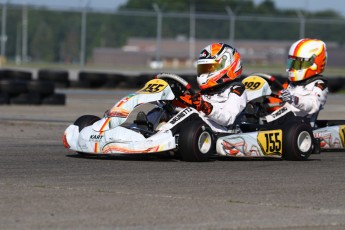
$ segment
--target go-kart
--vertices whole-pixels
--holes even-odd
[[[276,89],[276,92],[272,92],[270,95],[263,96],[262,98],[257,97],[249,103],[252,104],[254,100],[256,106],[250,105],[255,108],[256,112],[254,113],[256,118],[253,122],[256,123],[260,123],[262,118],[263,117],[269,114],[275,114],[279,115],[281,113],[290,111],[289,104],[284,104],[279,97],[277,93],[280,90],[284,88],[281,82],[280,82],[275,78],[271,75],[266,74],[262,73],[254,73],[249,76],[243,80],[247,91],[250,91],[261,84],[262,79],[267,80],[272,88]],[[345,146],[345,120],[318,120],[318,112],[307,119],[312,129],[316,141],[320,147],[320,151],[329,151],[336,150],[334,151],[344,150]],[[258,98],[262,99],[259,104],[257,101]]]
[[[92,115],[84,115],[80,117],[72,124],[68,126],[63,135],[63,143],[65,147],[83,155],[93,155],[100,156],[107,155],[140,154],[156,153],[170,151],[174,152],[174,155],[185,161],[207,161],[213,156],[240,157],[267,157],[282,158],[288,160],[306,160],[312,153],[317,151],[311,127],[305,119],[297,118],[282,125],[272,125],[262,124],[254,119],[259,119],[257,109],[258,101],[272,93],[270,86],[264,78],[259,77],[252,82],[253,78],[246,78],[244,82],[248,88],[253,88],[248,91],[249,106],[237,120],[226,132],[215,132],[203,114],[192,107],[188,107],[179,101],[179,97],[187,93],[191,94],[195,93],[188,82],[177,75],[164,73],[157,75],[154,79],[147,82],[144,87],[135,93],[129,95],[121,100],[111,109],[106,111],[103,118]]]

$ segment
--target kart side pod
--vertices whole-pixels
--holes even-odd
[[[312,152],[318,150],[314,147],[315,141],[311,128],[309,124],[302,120],[294,120],[288,122],[281,126],[269,126],[269,125],[258,127],[256,131],[225,136],[218,139],[216,145],[216,150],[218,154],[222,156],[239,157],[271,157],[282,158],[286,160],[307,160]]]

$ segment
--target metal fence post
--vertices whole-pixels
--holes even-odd
[[[27,63],[28,59],[28,52],[27,54],[28,48],[28,9],[27,2],[26,0],[23,4],[22,15],[22,61],[23,63]]]
[[[228,44],[232,46],[234,45],[235,33],[235,24],[236,16],[232,9],[228,6],[226,8],[227,14],[228,12],[230,22],[229,23],[229,40],[230,44]]]
[[[154,9],[157,14],[157,28],[156,45],[156,60],[155,60],[157,64],[157,68],[161,67],[160,66],[161,56],[161,40],[162,22],[162,13],[160,9],[156,3],[152,5]]]
[[[90,1],[91,0],[84,0],[83,9],[82,7],[81,24],[81,36],[80,59],[80,68],[83,69],[85,65],[85,58],[86,36],[86,27],[87,13],[87,9],[89,5]]]
[[[189,46],[189,51],[190,67],[194,66],[193,65],[193,61],[195,57],[194,58],[195,52],[195,27],[196,23],[195,18],[195,7],[194,3],[190,5],[190,29]]]
[[[300,21],[300,29],[299,33],[300,39],[304,38],[305,36],[305,21],[306,21],[304,16],[300,10],[298,10],[297,13],[298,17]]]
[[[7,36],[6,32],[7,16],[7,6],[9,1],[5,1],[2,8],[2,13],[1,30],[1,56],[2,58],[6,58],[6,46]]]

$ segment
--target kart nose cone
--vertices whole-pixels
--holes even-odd
[[[67,141],[66,134],[64,133],[62,137],[62,141],[65,148],[69,149],[70,147],[70,146]]]

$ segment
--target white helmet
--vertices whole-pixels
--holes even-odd
[[[290,48],[287,63],[286,70],[289,74],[289,80],[292,82],[301,81],[323,72],[326,65],[327,54],[326,47],[325,43],[323,41],[315,39],[302,39],[292,44]]]
[[[242,67],[240,57],[240,53],[234,48],[226,44],[222,43],[215,43],[207,46],[203,49],[199,56],[197,63],[197,81],[200,89],[203,90],[215,87],[227,82],[231,81],[242,75]]]

